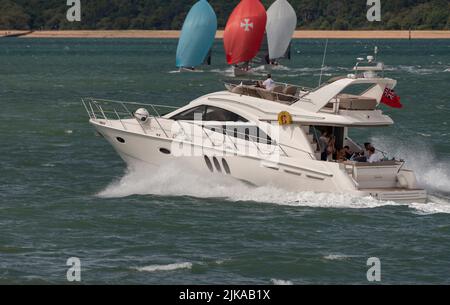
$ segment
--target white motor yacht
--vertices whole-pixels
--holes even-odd
[[[395,88],[396,80],[377,75],[383,72],[383,63],[374,64],[370,61],[364,66],[362,62],[356,65],[352,74],[331,80],[314,89],[279,83],[270,91],[260,88],[255,81],[232,81],[225,83],[226,90],[205,95],[180,108],[149,104],[139,104],[87,98],[82,101],[96,131],[110,143],[125,162],[131,163],[138,160],[157,167],[177,159],[207,175],[227,175],[255,186],[271,185],[291,191],[303,191],[347,193],[359,196],[371,196],[380,200],[403,202],[425,202],[427,197],[426,191],[418,188],[414,172],[406,167],[405,161],[382,158],[377,162],[359,162],[352,158],[336,160],[330,154],[323,161],[324,143],[320,138],[320,133],[327,130],[334,139],[336,150],[348,146],[355,155],[365,149],[349,138],[349,130],[356,127],[375,128],[390,126],[394,121],[382,111],[379,106],[385,88]],[[363,86],[364,90],[360,93],[348,93],[349,89]]]

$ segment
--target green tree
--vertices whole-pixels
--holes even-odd
[[[0,29],[29,29],[30,16],[24,12],[23,7],[11,1],[7,0],[0,0],[0,13],[1,11],[0,20]]]
[[[50,29],[54,28],[77,29],[180,29],[188,11],[197,0],[82,0],[82,22],[67,23],[66,16],[67,6],[64,0],[0,0],[0,29]],[[288,0],[297,12],[298,20],[298,27],[302,29],[343,29],[347,30],[362,29],[448,29],[450,25],[450,0],[382,0],[382,22],[368,22],[366,18],[367,9],[366,0]],[[225,26],[229,16],[240,0],[209,0],[217,15],[220,29]],[[262,0],[263,5],[267,8],[276,0]]]

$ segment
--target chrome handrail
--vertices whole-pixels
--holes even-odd
[[[82,103],[91,120],[104,120],[108,124],[112,121],[119,121],[124,129],[127,130],[126,125],[130,123],[122,120],[127,119],[134,118],[134,115],[127,106],[134,106],[145,107],[147,111],[151,110],[150,118],[154,119],[167,139],[172,132],[163,127],[163,124],[158,120],[162,117],[156,108],[163,108],[171,110],[179,109],[178,107],[170,106],[141,103],[127,102],[90,98],[82,98]],[[262,145],[278,147],[284,156],[288,156],[288,155],[283,147],[273,139],[269,142],[267,138],[260,137],[249,133],[243,133],[236,130],[232,133],[237,135],[236,137],[253,144],[261,154],[270,154],[272,153],[263,151]],[[202,122],[193,122],[185,121],[185,123],[189,123],[201,127],[202,131],[213,145],[217,146],[211,138],[209,132],[219,132],[217,131],[212,131],[208,126],[204,126]],[[238,152],[239,148],[237,142],[233,141],[231,136],[227,131],[224,135],[230,140],[233,145],[236,152]],[[106,109],[106,105],[109,104],[117,105],[124,110],[121,111],[112,106],[112,109]],[[148,131],[143,124],[138,119],[137,121],[145,135]],[[178,121],[176,121],[186,135],[187,133],[183,125]],[[254,126],[246,126],[250,128]]]
[[[94,99],[96,98],[82,98],[82,103],[90,118],[94,120],[102,119],[109,123],[110,117],[109,119],[108,114],[114,114],[115,119],[118,119],[121,123],[125,130],[128,130],[122,120],[126,118],[133,118],[134,116],[127,106],[128,105],[148,108],[149,107],[153,112],[149,114],[152,119],[153,117],[164,133],[166,137],[169,137],[168,134],[159,121],[158,118],[162,118],[160,114],[157,110],[157,108],[164,108],[173,111],[179,108],[177,107],[171,106],[141,103],[119,101],[103,99]],[[104,110],[102,106],[105,106],[109,104],[118,105],[124,110],[122,111],[117,111],[116,107],[112,106],[112,110]],[[145,128],[139,120],[137,121],[145,135],[147,132]]]

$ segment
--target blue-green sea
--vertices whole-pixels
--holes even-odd
[[[176,40],[126,39],[0,39],[0,284],[67,284],[67,259],[74,256],[81,260],[81,284],[367,284],[367,258],[376,257],[381,260],[381,284],[450,283],[450,40],[329,40],[324,78],[349,74],[357,58],[371,54],[375,45],[380,49],[378,56],[386,65],[385,75],[399,80],[396,92],[401,96],[404,110],[383,108],[397,123],[392,127],[354,130],[354,136],[361,142],[368,139],[379,148],[407,160],[407,166],[416,171],[421,186],[429,191],[428,204],[403,205],[393,202],[380,202],[370,198],[354,198],[344,194],[323,194],[288,192],[268,186],[256,188],[215,177],[197,177],[174,164],[157,173],[129,169],[104,139],[96,137],[80,100],[88,96],[118,100],[180,106],[201,95],[223,89],[222,81],[230,76],[220,40],[214,46],[213,65],[197,73],[178,73],[174,67]],[[293,58],[272,72],[274,80],[314,87],[318,85],[325,40],[294,40]],[[263,78],[263,71],[257,68],[259,78]]]

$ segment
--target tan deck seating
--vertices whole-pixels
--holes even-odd
[[[283,93],[287,95],[290,95],[295,96],[297,92],[297,87],[288,85],[289,86],[285,86],[287,87],[285,88]]]
[[[272,90],[272,92],[277,93],[283,93],[284,91],[284,86],[282,85],[279,85],[275,86]]]
[[[239,84],[241,85],[227,86],[227,89],[233,93],[255,97],[264,99],[272,101],[277,101],[286,104],[290,104],[298,99],[293,94],[289,94],[289,95],[285,93],[287,88],[282,85],[275,86],[273,90],[271,91],[253,86],[249,85],[245,85]],[[297,88],[293,86],[290,86],[294,88],[289,90],[290,92],[297,91]]]
[[[240,95],[244,94],[244,90],[243,86],[235,86],[237,87],[232,88],[231,92],[233,93],[240,94]]]
[[[257,91],[261,98],[272,101],[276,100],[275,99],[275,95],[273,93],[262,88],[258,88]]]
[[[244,86],[245,89],[244,89],[245,94],[249,96],[254,97],[260,98],[260,94],[258,92],[257,88],[250,86]]]
[[[375,109],[377,105],[377,101],[375,100],[376,99],[359,96],[347,94],[340,94],[342,95],[338,95],[340,109],[353,110],[373,110]]]
[[[243,85],[238,85],[240,86],[236,86],[230,91],[233,93],[239,94],[242,95],[246,95],[254,97],[260,97],[260,94],[258,94],[257,90],[255,87]]]

